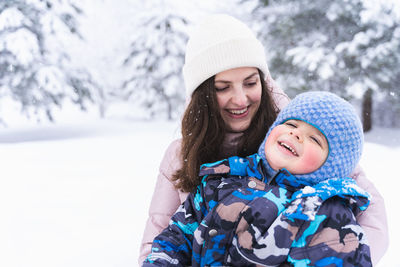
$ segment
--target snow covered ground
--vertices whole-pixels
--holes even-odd
[[[114,119],[102,120],[89,118],[78,120],[73,120],[56,124],[30,125],[21,125],[0,130],[0,157],[1,167],[0,190],[0,266],[5,267],[85,267],[136,266],[139,246],[156,177],[159,163],[164,151],[171,140],[179,136],[179,126],[177,122],[148,122],[135,119]],[[395,253],[400,250],[400,246],[396,239],[400,237],[399,229],[394,226],[399,221],[398,198],[399,173],[396,167],[400,157],[400,130],[386,129],[377,129],[366,136],[365,152],[362,159],[362,164],[368,175],[385,198],[388,212],[391,241],[390,248],[378,267],[400,266]]]

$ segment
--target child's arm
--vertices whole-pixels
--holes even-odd
[[[292,195],[293,200],[289,206],[283,213],[282,221],[287,223],[289,229],[293,229],[295,233],[288,257],[288,261],[296,266],[301,264],[309,266],[328,266],[334,262],[337,266],[372,266],[370,252],[365,233],[361,226],[356,222],[355,214],[365,210],[368,206],[369,200],[369,194],[356,185],[352,179],[346,178],[342,179],[329,179],[312,187],[306,187]]]
[[[195,231],[199,225],[203,216],[203,200],[203,187],[200,185],[195,193],[191,193],[178,209],[169,222],[169,226],[165,229],[154,239],[151,252],[144,262],[142,266],[167,266],[171,265],[176,266],[184,266],[191,265],[192,253],[192,245]]]
[[[322,204],[313,221],[306,221],[299,219],[292,220],[293,224],[292,226],[296,225],[299,229],[293,243],[288,257],[288,261],[296,266],[301,263],[302,264],[306,263],[307,266],[331,266],[331,264],[337,264],[334,266],[372,266],[370,251],[366,236],[364,231],[356,221],[353,213],[347,204],[344,204],[343,199],[335,198],[331,198]]]

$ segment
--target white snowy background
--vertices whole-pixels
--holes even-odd
[[[56,125],[26,126],[22,125],[11,129],[3,129],[0,134],[0,156],[1,168],[0,191],[0,266],[9,267],[84,267],[137,266],[138,250],[158,170],[158,165],[167,146],[175,138],[179,136],[179,122],[155,121],[151,122],[128,118],[115,118],[100,120],[90,115],[73,114]],[[400,248],[397,240],[400,236],[399,230],[396,226],[400,218],[398,210],[398,195],[399,175],[397,166],[400,155],[400,130],[378,128],[367,134],[364,153],[360,163],[385,199],[388,216],[391,241],[389,250],[378,266],[400,266],[397,254]]]
[[[9,127],[0,129],[0,266],[8,267],[121,266],[137,266],[138,252],[149,205],[158,172],[158,166],[165,150],[172,140],[179,137],[179,121],[147,121],[130,106],[120,104],[110,107],[106,118],[100,120],[94,109],[84,114],[74,108],[67,106],[55,113],[56,123],[35,123],[19,116],[13,106],[8,107],[8,119]],[[72,42],[70,47],[78,55],[83,55],[81,63],[97,70],[97,75],[102,78],[105,86],[112,86],[112,82],[125,71],[120,66],[123,52],[129,44],[129,38],[124,34],[133,22],[131,15],[123,5],[130,5],[129,1],[114,1],[108,0],[92,2],[88,0],[83,2],[87,14],[81,29],[87,39],[87,45],[83,47]],[[364,152],[361,163],[369,178],[384,197],[389,221],[390,247],[378,267],[400,266],[398,258],[400,230],[395,226],[399,221],[398,203],[399,173],[397,166],[400,156],[400,129],[377,128],[367,134]],[[206,3],[203,8],[208,8]]]

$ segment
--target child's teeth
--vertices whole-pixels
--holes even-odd
[[[289,150],[295,155],[297,156],[297,154],[295,150],[293,148],[286,144],[282,142],[280,144]]]

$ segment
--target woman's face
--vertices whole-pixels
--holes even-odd
[[[248,128],[260,105],[262,90],[261,80],[257,68],[253,67],[241,67],[221,72],[215,75],[215,85],[218,105],[222,117],[227,127],[227,130],[231,132],[243,132]]]

